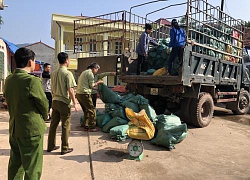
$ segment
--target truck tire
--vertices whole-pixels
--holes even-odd
[[[190,117],[190,105],[192,98],[183,98],[181,102],[181,106],[179,111],[177,111],[179,112],[175,114],[178,114],[176,115],[180,117],[181,121],[185,122],[187,124],[192,125],[192,123]]]
[[[210,94],[208,93],[204,93],[204,92],[199,94],[199,98],[197,99],[192,99],[190,107],[190,118],[194,126],[200,127],[202,128],[208,126],[213,116],[214,109],[214,105],[213,100]]]
[[[233,113],[237,115],[242,115],[248,113],[249,109],[250,99],[248,91],[244,90],[242,91],[240,91],[240,93],[238,101],[236,105],[236,107],[237,105],[236,110],[232,110]]]

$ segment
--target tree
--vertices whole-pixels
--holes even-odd
[[[250,21],[245,21],[245,27],[250,27]]]

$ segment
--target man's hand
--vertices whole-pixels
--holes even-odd
[[[102,82],[104,81],[100,80],[96,82],[96,86],[99,86],[97,85],[104,83]]]

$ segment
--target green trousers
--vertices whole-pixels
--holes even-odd
[[[56,133],[60,120],[61,122],[62,131],[61,138],[61,152],[64,152],[68,150],[69,146],[68,141],[70,133],[70,129],[71,113],[71,106],[70,104],[68,105],[60,101],[53,100],[52,105],[52,113],[50,126],[48,138],[48,145],[47,150],[52,150],[56,145]]]
[[[42,172],[43,158],[43,139],[44,135],[37,135],[39,136],[35,136],[26,138],[16,138],[11,136],[9,137],[9,141],[11,149],[10,152],[10,156],[8,168],[8,180],[23,180],[23,176],[25,180],[39,180],[41,176]]]
[[[94,128],[96,124],[96,112],[95,108],[93,104],[91,95],[87,94],[76,94],[76,97],[81,106],[84,113],[85,121],[85,126],[89,127],[90,128]]]

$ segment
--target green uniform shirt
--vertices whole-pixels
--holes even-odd
[[[48,101],[45,95],[40,78],[33,76],[35,75],[29,75],[27,71],[20,69],[16,69],[13,74],[7,77],[4,88],[4,95],[6,99],[8,105],[9,117],[10,115],[9,124],[9,130],[10,136],[21,138],[25,138],[44,134],[47,127],[43,119],[47,119],[48,107]]]
[[[78,84],[76,93],[79,94],[91,94],[93,86],[94,86],[94,75],[91,69],[86,69],[88,70],[83,71],[80,76],[78,80]]]
[[[102,80],[102,78],[106,77],[104,76],[109,76],[114,74],[111,72],[105,72],[103,73],[102,73],[94,75],[94,82],[96,82],[100,80]],[[97,90],[93,89],[92,90],[92,94],[97,94]]]
[[[60,68],[56,70],[51,73],[51,90],[53,98],[53,100],[61,101],[67,104],[70,104],[71,100],[70,95],[69,97],[68,89],[76,86],[76,83],[73,75],[70,71],[69,72],[65,66],[61,66]]]

